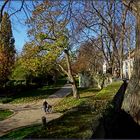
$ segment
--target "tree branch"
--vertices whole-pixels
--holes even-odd
[[[18,12],[20,12],[22,10],[25,0],[22,0],[22,3],[20,8],[8,16],[10,17]]]
[[[136,5],[134,1],[135,0],[129,0],[131,1],[126,0],[122,0],[122,3],[135,15],[137,15],[137,10]]]
[[[69,75],[67,71],[59,64],[58,65],[61,69],[66,75]]]
[[[0,12],[0,22],[1,24],[3,13],[4,9],[6,5],[10,0],[6,0],[2,6]]]

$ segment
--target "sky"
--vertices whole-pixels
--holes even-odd
[[[19,12],[15,15],[17,16],[12,16],[11,18],[13,33],[13,35],[15,39],[15,47],[17,51],[17,52],[21,52],[23,47],[25,43],[29,41],[28,35],[27,34],[28,28],[26,24],[25,25],[26,17],[26,16],[23,11]],[[21,2],[17,1],[13,1],[13,5],[14,9],[15,7],[19,8],[21,6]]]
[[[27,35],[27,26],[21,24],[17,22],[14,24],[14,22],[12,27],[13,31],[13,35],[15,39],[15,47],[17,51],[17,52],[21,52],[23,47],[25,43],[25,42],[29,41],[29,39]]]

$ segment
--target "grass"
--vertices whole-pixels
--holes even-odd
[[[8,139],[12,139],[21,140],[22,139],[27,135],[31,133],[40,129],[40,125],[34,125],[30,126],[29,128],[29,126],[22,128],[20,128],[16,130],[12,131],[8,134],[7,134],[5,138],[5,136],[0,138],[1,140],[1,138]]]
[[[4,120],[5,119],[9,116],[13,114],[13,112],[9,110],[0,110],[0,121]]]
[[[113,83],[106,88],[103,89],[97,94],[96,99],[98,99],[98,98],[103,100],[104,99],[108,100],[112,99],[117,92],[118,91],[118,87],[120,87],[120,85],[124,82],[115,82]]]
[[[64,112],[74,107],[85,104],[88,100],[90,97],[94,97],[99,91],[99,90],[94,88],[86,89],[88,88],[82,89],[84,88],[80,88],[78,89],[80,93],[80,99],[78,99],[78,100],[72,97],[72,95],[69,96],[64,98],[57,106],[55,106],[54,110],[57,112]]]
[[[14,96],[12,101],[10,102],[13,103],[26,103],[34,101],[38,101],[38,100],[46,98],[50,95],[57,91],[60,87],[54,87],[56,88],[48,86],[44,86],[41,88],[35,89],[24,92],[22,92],[18,95]]]
[[[41,100],[39,99],[44,99],[48,97],[48,96],[52,94],[61,88],[66,82],[66,80],[65,79],[62,79],[58,80],[56,84],[51,86],[44,86],[40,88],[36,89],[29,90],[27,91],[21,92],[17,95],[14,95],[14,96],[10,98],[10,100],[11,98],[10,103],[26,103]],[[0,99],[1,101],[2,102],[4,98],[2,98]]]
[[[112,84],[100,91],[96,89],[79,89],[81,99],[77,100],[73,98],[74,97],[69,96],[63,99],[54,109],[58,112],[64,112],[64,115],[61,117],[48,123],[46,129],[43,128],[41,124],[37,127],[35,128],[33,125],[34,131],[26,132],[25,128],[17,130],[8,134],[8,135],[3,136],[2,138],[7,138],[9,139],[14,138],[14,139],[18,138],[20,139],[22,134],[22,138],[74,138],[87,139],[91,138],[91,137],[94,132],[93,132],[98,124],[99,120],[102,116],[103,111],[105,110],[108,103],[113,97],[119,88],[122,83],[121,82],[117,82]],[[32,130],[32,126],[30,126],[28,130]]]
[[[73,111],[69,112],[65,114],[60,118],[56,120],[49,122],[46,129],[41,128],[40,131],[36,132],[36,135],[35,133],[30,136],[26,137],[29,138],[63,138],[90,138],[91,134],[92,136],[92,131],[91,126],[93,115],[91,111],[90,107],[86,106],[88,107],[82,106],[80,106],[75,108],[74,107]]]

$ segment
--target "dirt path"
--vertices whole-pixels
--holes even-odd
[[[5,109],[9,109],[14,111],[14,114],[6,120],[0,121],[0,136],[2,136],[9,132],[10,131],[15,129],[21,127],[33,124],[41,123],[41,118],[42,116],[46,116],[48,122],[59,117],[63,114],[59,113],[51,113],[46,115],[44,112],[42,108],[42,104],[44,99],[39,101],[38,102],[25,104],[0,104],[0,108]],[[72,90],[70,84],[67,84],[55,93],[51,95],[46,99],[49,104],[54,105],[61,101],[63,98],[64,97],[70,94]]]

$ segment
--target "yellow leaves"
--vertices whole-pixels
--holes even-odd
[[[27,60],[29,61],[22,61],[22,64],[24,68],[28,69],[33,72],[36,72],[40,65],[40,63],[38,59],[36,58],[31,58],[29,59]]]
[[[24,60],[26,60],[29,62],[25,63],[26,67],[29,65],[28,68],[29,68],[33,71],[35,71],[42,66],[47,65],[50,67],[54,65],[54,64],[62,54],[64,49],[67,48],[69,39],[68,40],[67,34],[68,32],[66,28],[67,21],[61,17],[59,19],[59,15],[60,15],[62,11],[58,8],[59,9],[53,7],[56,7],[53,5],[51,5],[51,1],[47,1],[47,5],[46,6],[44,1],[44,3],[37,6],[33,12],[32,18],[34,19],[30,19],[34,22],[30,23],[30,26],[31,35],[35,40],[34,39],[34,43],[28,44],[26,46],[23,54]],[[42,47],[38,47],[34,44],[38,44]],[[57,6],[59,2],[55,2],[56,5]],[[47,8],[46,9],[46,10],[43,9]],[[40,65],[39,63],[40,61]]]

